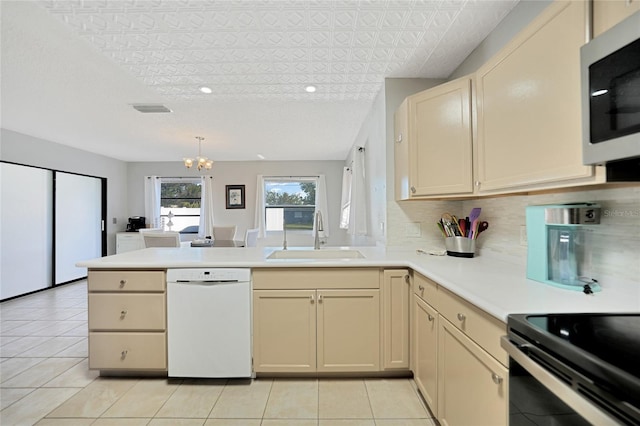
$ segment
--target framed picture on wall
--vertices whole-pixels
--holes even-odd
[[[226,185],[226,209],[245,209],[245,185]]]

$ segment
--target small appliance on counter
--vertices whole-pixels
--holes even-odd
[[[139,229],[144,229],[146,226],[145,221],[145,217],[139,216],[133,216],[128,219],[128,223],[126,228],[126,232],[138,232]]]
[[[527,206],[526,211],[526,225],[528,245],[527,262],[527,278],[567,289],[583,291],[587,294],[601,290],[595,279],[582,276],[584,262],[588,257],[588,244],[587,225],[595,225],[600,223],[600,206],[592,203]]]

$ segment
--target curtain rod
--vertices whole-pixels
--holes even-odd
[[[263,176],[263,178],[318,178],[321,176],[315,175],[309,175],[305,176]]]
[[[202,175],[204,176],[185,177],[180,177],[160,176],[156,176],[156,179],[196,179],[200,177],[206,177],[213,178],[213,176],[207,175]],[[147,179],[150,179],[154,176],[147,176]]]

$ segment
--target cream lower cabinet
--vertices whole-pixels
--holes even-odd
[[[421,275],[414,272],[413,283],[413,305],[412,346],[414,379],[419,390],[434,415],[442,425],[455,426],[489,425],[498,426],[508,424],[508,375],[506,354],[499,346],[500,336],[506,333],[506,325]]]
[[[253,348],[254,370],[258,372],[311,372],[316,371],[316,323],[317,319],[315,302],[316,298],[316,290],[253,290]]]
[[[470,425],[487,426],[508,425],[508,370],[454,326],[442,317],[439,325],[438,358],[438,409],[437,418],[442,426]]]
[[[167,371],[165,271],[98,270],[88,270],[88,281],[89,368],[110,371]]]
[[[253,349],[254,369],[257,373],[354,372],[380,371],[380,272],[376,269],[343,270],[330,268],[314,269],[299,268],[276,270],[253,270]],[[350,285],[358,288],[343,288]],[[312,288],[322,286],[334,288]]]
[[[410,306],[411,284],[409,271],[405,269],[384,270],[382,286],[383,296],[382,312],[383,332],[383,369],[387,370],[402,369],[409,369],[410,355]]]
[[[425,400],[433,412],[437,417],[437,396],[438,390],[437,383],[438,365],[437,361],[438,347],[438,329],[439,317],[437,312],[427,303],[416,295],[413,296],[414,306],[413,340],[414,348],[414,380]]]

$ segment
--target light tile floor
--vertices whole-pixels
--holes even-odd
[[[225,425],[306,426],[435,426],[411,379],[313,379],[197,380],[118,378],[99,377],[97,372],[87,370],[87,306],[86,281],[81,281],[0,304],[0,422],[3,426],[16,425],[116,425],[120,426],[149,425],[192,425],[221,426]]]

